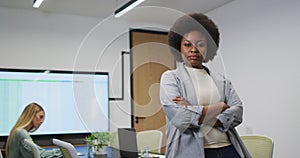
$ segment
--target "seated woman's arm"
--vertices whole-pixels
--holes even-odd
[[[15,137],[16,138],[15,140],[19,142],[19,145],[20,151],[24,157],[32,157],[32,151],[31,147],[26,144],[25,143],[25,139],[26,139],[33,142],[32,138],[30,136],[26,130],[25,129],[21,129],[16,132]],[[36,144],[35,144],[38,149],[40,153],[41,158],[45,158],[62,157],[62,153],[59,151],[50,150],[46,150],[42,148]]]

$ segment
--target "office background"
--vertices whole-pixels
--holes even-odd
[[[287,157],[297,157],[300,153],[296,147],[300,146],[300,142],[297,138],[300,127],[298,119],[300,84],[299,64],[300,10],[300,0],[236,0],[206,13],[219,25],[221,33],[221,42],[217,61],[223,60],[226,75],[231,79],[245,105],[244,123],[238,128],[239,134],[260,134],[272,137],[275,143],[274,158]],[[131,22],[120,19],[115,20],[111,19],[102,24],[103,18],[79,16],[10,8],[0,6],[0,68],[23,68],[65,70],[102,71],[109,71],[111,80],[111,97],[118,97],[122,96],[121,87],[121,51],[129,51],[129,41],[128,32],[129,28],[139,27],[143,28],[148,27],[165,29],[169,27],[178,14],[166,17],[162,16],[157,18],[165,18],[169,24]],[[111,129],[114,130],[118,127],[127,127],[131,125],[130,109],[129,86],[130,66],[129,55],[124,55],[124,100],[110,102]],[[86,37],[91,32],[91,36]]]

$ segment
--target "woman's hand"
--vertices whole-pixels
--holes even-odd
[[[204,105],[203,107],[202,114],[199,120],[199,124],[200,124],[204,123],[209,124],[213,126],[219,126],[223,125],[217,120],[215,120],[215,117],[219,114],[226,110],[226,109],[230,107],[225,103],[223,102],[219,102],[217,103],[208,105]]]
[[[176,96],[176,97],[172,99],[174,103],[182,105],[186,107],[190,105],[184,98],[180,96]]]

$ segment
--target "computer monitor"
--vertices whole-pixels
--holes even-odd
[[[0,126],[0,136],[7,136],[12,127],[15,123],[26,105],[32,102],[35,102],[41,105],[45,111],[45,119],[43,124],[37,131],[32,134],[37,135],[66,134],[88,133],[95,131],[109,131],[109,76],[107,72],[88,72],[45,70],[11,69],[0,69],[0,120],[3,120]]]

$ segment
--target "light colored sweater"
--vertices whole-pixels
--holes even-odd
[[[210,75],[209,75],[205,69],[198,69],[186,66],[185,66],[190,76],[194,86],[197,97],[198,103],[198,105],[208,105],[220,102],[220,95],[216,86],[213,80]],[[209,126],[211,125],[202,124],[202,128],[201,129],[204,136],[204,148],[218,148],[227,146],[231,145],[231,144],[226,133],[219,130],[219,129]]]

